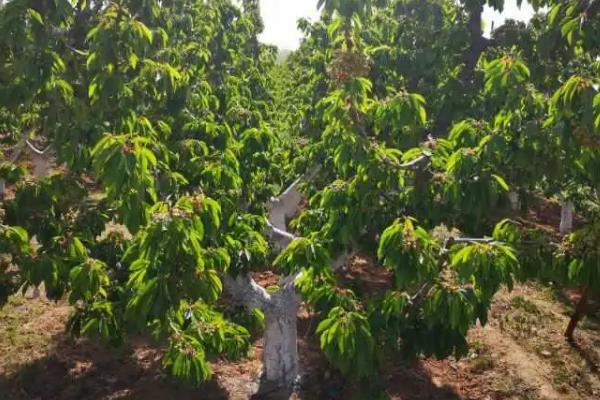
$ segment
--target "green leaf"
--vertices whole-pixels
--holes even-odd
[[[131,53],[128,60],[129,60],[129,65],[132,69],[136,69],[136,68],[138,64],[139,60],[138,56],[134,53]]]
[[[88,96],[90,99],[94,99],[98,88],[98,84],[95,82],[93,82],[89,85],[88,90]]]
[[[29,16],[40,25],[44,26],[44,22],[42,16],[42,15],[35,10],[30,8],[30,9],[27,10]]]
[[[504,191],[508,192],[510,189],[510,188],[504,179],[498,175],[493,174],[492,176]]]
[[[151,30],[142,22],[137,20],[133,20],[133,25],[138,34],[143,38],[150,44],[152,44],[153,40],[153,34]]]

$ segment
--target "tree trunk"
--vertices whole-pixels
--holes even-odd
[[[579,300],[564,335],[570,342],[574,341],[573,335],[578,323],[582,318],[586,310],[588,300],[589,292],[589,287],[584,287]]]
[[[512,191],[508,193],[508,197],[510,201],[512,211],[516,211],[520,210],[521,205],[519,193],[515,192],[516,191]]]
[[[270,293],[256,283],[250,274],[243,276],[233,277],[227,274],[222,278],[225,287],[239,303],[244,305],[248,308],[258,308],[262,310],[265,316],[265,325],[263,355],[264,383],[276,389],[291,389],[297,379],[299,374],[299,363],[297,343],[297,316],[300,302],[295,286],[295,281],[299,275],[295,274],[280,279],[280,289],[275,293]],[[297,237],[287,231],[287,220],[295,216],[299,211],[303,196],[297,188],[303,178],[299,178],[277,198],[272,198],[268,205],[269,213],[268,222],[269,234],[276,250],[281,251]],[[319,172],[319,168],[313,168],[305,177],[310,178]],[[333,261],[334,267],[343,265],[339,258]],[[345,252],[340,258],[348,257]]]
[[[223,281],[225,287],[238,303],[243,305],[250,309],[255,308],[262,310],[265,316],[265,324],[263,357],[264,379],[265,383],[276,388],[290,388],[296,380],[299,372],[299,366],[297,346],[297,317],[299,302],[294,283],[294,277],[285,278],[281,283],[281,288],[278,292],[271,294],[257,284],[250,275],[234,277],[225,274]]]
[[[564,235],[572,231],[573,227],[573,214],[574,206],[572,202],[568,200],[561,200],[562,207],[561,212],[561,220],[559,230],[561,235]]]
[[[483,5],[479,4],[469,10],[469,20],[467,25],[470,35],[470,46],[463,58],[465,66],[461,73],[461,80],[465,85],[469,85],[473,83],[475,78],[475,68],[480,57],[487,47],[489,41],[483,35],[482,21]]]
[[[489,40],[483,36],[482,21],[482,14],[484,10],[483,4],[475,4],[472,8],[468,8],[469,19],[467,23],[467,28],[469,32],[469,46],[466,50],[463,56],[463,62],[464,66],[460,73],[459,78],[463,86],[464,94],[476,93],[480,90],[476,85],[476,79],[475,69],[478,61],[481,55],[489,45]],[[438,137],[445,137],[448,133],[455,116],[447,110],[437,119],[434,131],[434,135]]]
[[[598,1],[591,0],[586,8],[584,12],[587,19],[590,20],[595,17],[598,12],[600,12],[600,2]]]
[[[272,297],[272,302],[264,309],[265,319],[264,348],[263,353],[264,375],[265,380],[281,387],[291,387],[297,379],[299,372],[299,363],[297,345],[297,317],[299,302],[294,286],[291,285],[282,289]]]

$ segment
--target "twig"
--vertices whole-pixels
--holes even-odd
[[[424,154],[409,162],[401,164],[390,159],[386,157],[381,158],[380,160],[387,165],[396,169],[405,170],[416,170],[420,168],[425,162],[430,160],[431,156],[430,154]]]
[[[431,156],[427,154],[423,154],[423,155],[411,161],[397,166],[399,169],[411,169],[409,170],[415,169],[420,166],[420,165],[426,161],[430,161],[429,160]]]
[[[587,18],[590,19],[600,10],[600,1],[598,0],[590,0],[590,1],[584,12]]]
[[[428,283],[423,284],[421,288],[411,297],[411,301],[414,303],[415,302],[425,295],[429,290],[431,288],[432,284],[431,282],[426,282]]]
[[[540,246],[545,244],[549,244],[550,242],[538,240],[523,240],[516,243],[511,243],[505,242],[491,238],[475,238],[463,237],[459,238],[451,237],[444,241],[444,246],[446,249],[454,244],[470,244],[474,243],[487,244],[506,244],[513,245],[536,246]]]
[[[30,149],[35,153],[39,155],[43,155],[47,153],[51,146],[52,145],[48,145],[44,150],[40,150],[35,147],[28,139],[25,139],[25,142]]]

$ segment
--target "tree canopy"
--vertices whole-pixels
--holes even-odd
[[[599,234],[600,144],[600,1],[590,0],[541,0],[530,2],[540,12],[527,24],[510,22],[494,31],[490,40],[482,36],[481,13],[485,4],[502,11],[504,1],[400,0],[318,1],[323,14],[318,22],[298,21],[305,36],[299,49],[278,65],[276,48],[259,43],[257,36],[263,28],[257,0],[245,0],[239,6],[228,0],[109,0],[13,0],[0,7],[0,127],[7,147],[0,177],[14,191],[2,201],[0,237],[0,301],[19,290],[44,283],[49,298],[67,298],[74,308],[68,326],[71,335],[93,335],[118,346],[133,332],[148,332],[168,347],[162,363],[173,376],[198,385],[210,377],[210,356],[242,357],[249,349],[251,332],[260,328],[278,294],[284,297],[291,285],[320,321],[315,331],[325,356],[336,369],[362,383],[367,393],[377,391],[376,373],[390,354],[406,357],[465,355],[467,330],[479,321],[485,324],[493,296],[501,287],[536,278],[600,292]],[[573,202],[585,223],[564,238],[519,218],[540,198],[554,197]],[[337,269],[358,252],[390,276],[390,287],[370,294],[342,279]],[[42,153],[46,145],[56,167],[53,174],[33,179],[22,163],[24,150]],[[258,288],[251,273],[271,269],[283,277],[279,288]],[[287,202],[299,188],[306,200],[281,217],[282,227],[273,221],[273,208]],[[233,312],[224,292],[250,306],[241,314]],[[281,247],[276,234],[288,238]]]

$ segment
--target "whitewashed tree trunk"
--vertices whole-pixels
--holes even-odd
[[[293,217],[298,213],[298,209],[303,197],[297,188],[301,179],[297,179],[290,187],[284,191],[280,197],[271,199],[268,206],[269,210],[269,220],[272,225],[281,230],[286,230],[287,224],[287,220]]]
[[[50,145],[44,150],[40,150],[36,148],[26,139],[25,141],[30,150],[30,158],[33,163],[34,167],[33,173],[36,178],[42,178],[48,176],[53,163],[52,157],[48,152]],[[32,295],[34,299],[41,298],[41,292],[39,286],[34,286]]]
[[[508,193],[508,197],[510,201],[511,207],[512,210],[515,211],[519,210],[521,206],[519,193],[512,191]]]
[[[299,372],[299,364],[297,344],[297,316],[299,305],[298,297],[294,286],[290,285],[273,295],[271,303],[264,309],[265,321],[264,348],[263,352],[264,378],[269,382],[274,382],[286,387],[291,387],[297,379]]]
[[[258,308],[262,310],[265,316],[265,325],[263,357],[264,380],[270,385],[282,388],[291,388],[299,376],[299,362],[297,344],[297,317],[300,301],[298,294],[295,287],[295,281],[300,275],[296,274],[281,278],[279,283],[280,289],[276,293],[270,294],[255,282],[250,275],[234,277],[227,275],[223,277],[224,287],[240,303],[251,309]],[[287,231],[287,221],[299,212],[303,196],[297,188],[301,180],[297,179],[281,196],[272,199],[269,203],[269,210],[268,225],[270,229],[269,235],[277,250],[281,251],[297,237]],[[332,261],[332,267],[335,271],[345,265],[346,261],[354,252],[349,251],[342,254]],[[319,171],[316,167],[308,176],[308,179]]]
[[[294,284],[294,277],[288,277],[282,280],[281,284],[282,288],[274,294],[270,294],[253,280],[250,275],[236,277],[225,276],[223,280],[225,287],[238,302],[249,308],[259,308],[265,314],[265,324],[263,358],[263,379],[276,387],[291,387],[298,377],[299,371],[299,363],[297,347],[297,314],[299,306],[299,301]]]
[[[564,235],[572,231],[573,227],[573,219],[574,205],[572,201],[564,199],[562,199],[561,204],[562,208],[561,209],[561,220],[559,230],[562,235]]]

